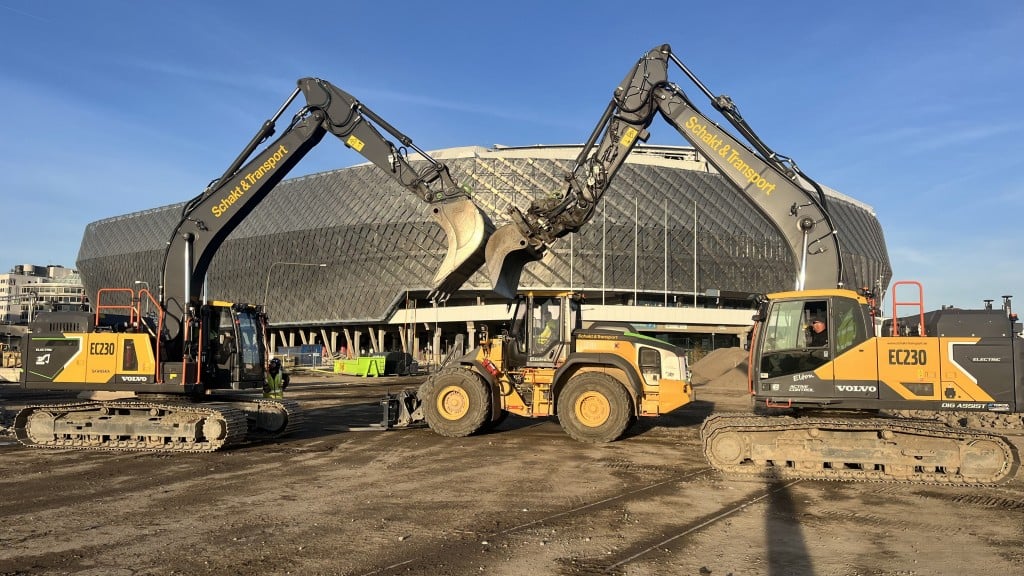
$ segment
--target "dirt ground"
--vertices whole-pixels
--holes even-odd
[[[669,415],[639,422],[624,440],[606,445],[585,445],[569,439],[554,420],[508,419],[492,433],[463,439],[443,438],[424,428],[392,431],[365,429],[380,419],[378,402],[384,392],[417,383],[418,379],[296,376],[288,394],[309,414],[307,429],[293,437],[209,454],[165,455],[32,449],[0,436],[0,575],[280,575],[706,575],[1003,575],[1024,574],[1024,473],[1006,485],[985,488],[804,481],[745,481],[725,479],[708,469],[698,445],[698,426],[710,412],[747,410],[741,353],[718,350],[694,368],[699,402]],[[44,395],[22,392],[16,384],[0,384],[0,404],[8,413]]]

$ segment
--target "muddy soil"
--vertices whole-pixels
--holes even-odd
[[[807,481],[742,481],[723,478],[708,468],[698,447],[698,425],[712,411],[747,411],[740,353],[719,353],[694,369],[699,401],[673,414],[639,422],[622,441],[594,447],[567,438],[555,421],[511,417],[491,433],[463,439],[443,438],[424,428],[382,432],[372,427],[380,418],[378,402],[384,392],[416,384],[417,379],[296,376],[288,393],[310,417],[304,432],[272,443],[245,446],[216,453],[175,455],[30,449],[0,436],[0,575],[375,575],[794,575],[1004,575],[1024,573],[1024,474],[1002,486],[986,488]],[[0,384],[0,404],[8,413],[47,394],[29,394],[13,384]]]

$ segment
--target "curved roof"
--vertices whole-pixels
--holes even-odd
[[[239,302],[270,303],[275,323],[320,324],[380,321],[408,296],[423,298],[447,248],[443,232],[427,214],[427,206],[369,163],[282,181],[232,234],[213,260],[207,283],[209,297]],[[791,289],[793,264],[788,248],[769,222],[689,147],[640,146],[633,152],[605,195],[592,221],[577,234],[558,240],[542,261],[529,264],[522,275],[521,288],[555,287],[591,291],[690,294],[713,290],[754,293]],[[475,200],[499,226],[512,205],[525,208],[536,194],[562,195],[565,179],[580,146],[536,147],[455,148],[430,153],[448,165],[455,180],[472,188]],[[91,299],[100,287],[131,286],[136,279],[158,286],[163,250],[184,204],[177,204],[92,222],[86,228],[76,264]],[[844,254],[847,287],[888,285],[891,271],[881,227],[871,207],[831,190],[827,191]],[[488,296],[488,278],[480,271],[462,288],[465,294]]]

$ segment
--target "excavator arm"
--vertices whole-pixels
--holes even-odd
[[[625,77],[566,177],[569,186],[560,198],[535,200],[525,212],[514,207],[510,215],[511,222],[499,228],[488,241],[485,255],[493,289],[504,294],[515,292],[524,265],[540,259],[553,240],[577,230],[593,216],[596,204],[607,190],[612,179],[636,144],[649,138],[648,127],[659,114],[688,141],[781,232],[793,254],[798,269],[794,270],[795,288],[834,288],[843,284],[843,268],[836,229],[826,210],[826,198],[820,186],[803,174],[789,158],[774,153],[759,139],[727,96],[714,96],[675,56],[667,43],[647,52]],[[671,60],[711,100],[712,104],[753,147],[749,147],[700,112],[680,88],[668,80],[668,65]]]
[[[272,118],[267,121],[222,176],[210,184],[205,191],[187,203],[165,251],[160,299],[165,311],[166,337],[171,340],[181,337],[188,318],[193,315],[208,268],[219,248],[229,235],[310,150],[329,132],[391,176],[400,184],[428,204],[432,218],[441,226],[447,237],[448,251],[432,282],[432,297],[444,300],[484,265],[484,246],[495,227],[474,202],[468,191],[454,182],[447,167],[414,145],[412,141],[352,96],[326,81],[315,78],[302,78],[293,92]],[[274,134],[277,121],[301,92],[307,102],[279,137],[260,151],[255,150]],[[410,147],[426,162],[415,165],[406,157]],[[389,134],[398,144],[384,137],[380,130]]]

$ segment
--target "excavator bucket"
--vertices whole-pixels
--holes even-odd
[[[493,291],[506,298],[512,299],[517,293],[521,274],[525,265],[531,262],[541,260],[543,252],[533,247],[528,240],[522,233],[517,225],[510,223],[503,226],[493,233],[487,243],[486,248],[486,259],[489,277]]]
[[[485,260],[485,244],[495,229],[494,225],[471,199],[461,197],[432,206],[432,215],[444,231],[447,239],[448,247],[445,257],[432,282],[431,299],[444,301],[460,288],[476,271],[483,267]]]

